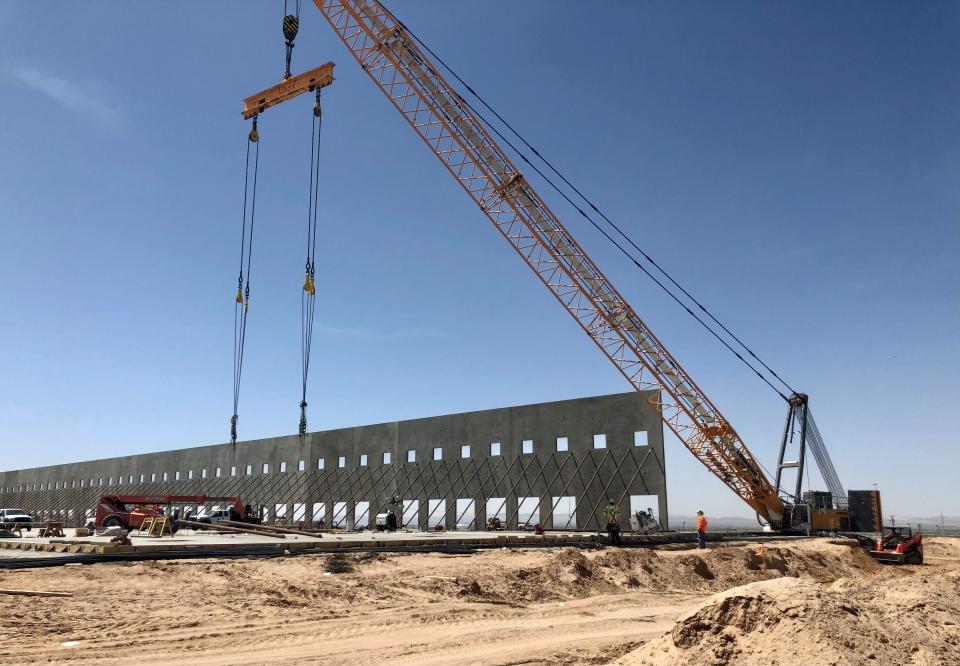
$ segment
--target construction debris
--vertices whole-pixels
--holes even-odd
[[[320,538],[323,536],[319,533],[273,525],[261,524],[257,524],[254,529],[259,530],[284,534],[291,534],[311,537],[314,538]],[[244,528],[251,528],[250,524],[227,520],[217,523],[218,526],[223,525]]]
[[[47,591],[24,590],[14,589],[0,589],[0,594],[10,595],[27,596],[52,597],[73,597],[72,593],[63,592]]]
[[[243,528],[226,525],[219,523],[215,525],[193,521],[180,519],[176,523],[181,526],[186,526],[198,530],[219,531],[266,536],[283,539],[286,537],[283,534],[262,529],[262,526],[247,525]]]

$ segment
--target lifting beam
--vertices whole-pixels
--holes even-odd
[[[255,117],[267,109],[307,92],[328,86],[334,81],[333,70],[334,62],[328,62],[320,66],[286,80],[261,92],[244,99],[243,118],[248,119]]]

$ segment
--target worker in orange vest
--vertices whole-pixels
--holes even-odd
[[[697,512],[697,536],[698,548],[702,549],[706,548],[706,532],[708,523],[702,510]]]

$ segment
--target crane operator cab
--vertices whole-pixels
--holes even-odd
[[[764,531],[785,532],[808,532],[813,529],[812,508],[808,505],[802,502],[794,504],[784,499],[782,520],[778,523],[774,522],[770,523],[765,522],[758,513],[758,520],[763,526]]]
[[[790,507],[789,515],[790,519],[789,530],[806,531],[812,529],[811,508],[808,504],[799,503]]]

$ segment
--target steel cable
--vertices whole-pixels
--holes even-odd
[[[686,289],[603,212],[531,144],[430,47],[388,9],[384,8],[394,22],[406,32],[422,47],[482,105],[551,171],[647,261],[751,357],[757,361],[769,374],[792,393],[796,392],[789,384]],[[528,165],[581,215],[638,268],[648,276],[677,303],[783,399],[788,402],[788,397],[718,334],[715,330],[647,269],[624,247],[608,233],[548,176],[539,168],[516,146],[510,141],[475,107],[454,90],[450,90],[484,125],[498,136],[522,161]]]

